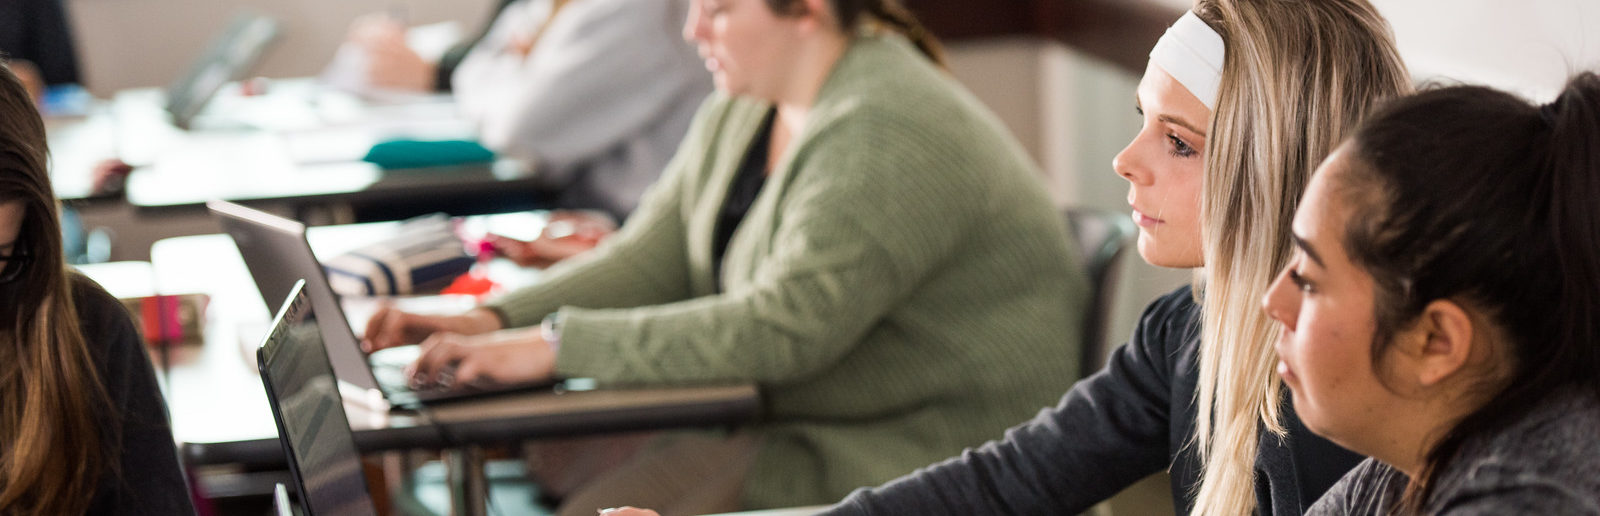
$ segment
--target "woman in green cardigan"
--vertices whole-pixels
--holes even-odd
[[[387,310],[376,315],[366,329],[369,350],[422,340],[423,354],[412,369],[418,382],[507,382],[558,376],[636,383],[752,381],[761,385],[765,410],[760,422],[716,441],[750,450],[707,470],[734,479],[733,507],[686,507],[688,511],[809,504],[833,501],[857,487],[879,483],[989,439],[1056,399],[1074,381],[1087,282],[1066,232],[1025,153],[995,118],[940,68],[938,46],[895,0],[696,0],[685,27],[713,74],[718,91],[704,104],[676,156],[624,227],[589,255],[551,268],[540,282],[465,314],[438,318]],[[677,501],[631,497],[630,489],[611,486],[612,498],[577,497],[605,505],[673,506]],[[696,468],[676,463],[656,475],[695,489],[706,485]]]

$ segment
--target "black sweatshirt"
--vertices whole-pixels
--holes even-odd
[[[87,515],[183,515],[195,513],[184,476],[180,467],[164,401],[159,390],[151,363],[126,309],[114,298],[86,277],[74,275],[73,281],[75,301],[84,338],[101,379],[111,399],[112,411],[101,415],[100,425],[102,437],[120,436],[119,440],[108,440],[101,445],[109,467],[102,476]]]
[[[922,469],[877,488],[858,490],[824,515],[946,514],[1074,514],[1083,512],[1144,477],[1170,467],[1173,495],[1180,515],[1191,511],[1202,468],[1192,437],[1195,431],[1199,310],[1187,286],[1159,298],[1147,307],[1129,343],[1115,350],[1106,369],[1076,384],[1055,407],[1042,410],[1034,419],[1007,431],[1004,438],[964,452],[961,456]],[[1255,464],[1258,514],[1300,515],[1338,479],[1362,458],[1308,432],[1285,401],[1289,434],[1283,439],[1263,431]]]

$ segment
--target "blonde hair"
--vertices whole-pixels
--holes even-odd
[[[1283,387],[1275,372],[1277,326],[1260,310],[1260,299],[1290,254],[1289,224],[1312,171],[1379,101],[1409,92],[1410,83],[1385,21],[1366,0],[1198,0],[1194,12],[1220,33],[1227,47],[1217,106],[1213,114],[1202,196],[1202,235],[1205,269],[1195,289],[1203,307],[1195,442],[1204,468],[1196,496],[1195,514],[1246,514],[1256,509],[1254,467],[1261,428],[1283,436],[1280,403]]]
[[[32,255],[21,276],[0,286],[0,324],[0,444],[0,514],[15,515],[81,514],[87,510],[103,473],[117,466],[104,452],[117,446],[119,435],[103,435],[96,416],[113,410],[80,330],[72,292],[72,281],[64,261],[57,206],[46,170],[47,149],[43,123],[19,80],[6,67],[0,67],[0,203],[19,202],[25,208],[17,249]]]

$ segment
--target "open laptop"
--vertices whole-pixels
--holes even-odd
[[[316,258],[305,237],[306,227],[299,222],[227,201],[213,200],[207,206],[232,238],[268,306],[272,306],[287,296],[297,281],[304,280],[306,293],[322,316],[320,327],[330,361],[347,397],[369,406],[387,403],[390,407],[411,408],[424,404],[457,400],[504,392],[548,388],[557,382],[552,381],[496,386],[491,389],[471,388],[413,390],[403,370],[420,355],[418,346],[403,346],[379,351],[369,355],[364,353],[320,262]]]
[[[377,516],[360,459],[324,345],[314,304],[303,289],[304,283],[298,282],[292,286],[287,300],[277,314],[271,329],[257,352],[259,369],[298,495],[302,515]],[[279,513],[287,512],[279,499]]]
[[[275,19],[257,14],[241,13],[211,42],[186,72],[167,88],[166,109],[177,127],[187,129],[216,92],[229,82],[243,78],[260,60],[265,51],[275,42],[280,31],[280,24]]]

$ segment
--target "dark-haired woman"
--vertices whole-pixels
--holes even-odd
[[[46,169],[47,152],[43,123],[20,80],[7,69],[0,66],[0,514],[52,516],[81,514],[173,515],[194,513],[150,362],[123,306],[93,283],[67,269],[63,255],[57,206]]]
[[[1503,93],[1480,87],[1454,87],[1426,92],[1395,103],[1368,121],[1317,173],[1294,220],[1298,253],[1264,300],[1265,310],[1283,325],[1278,371],[1292,391],[1296,411],[1310,429],[1371,458],[1351,472],[1311,509],[1311,514],[1600,514],[1600,324],[1600,192],[1600,77],[1587,73],[1574,78],[1556,101],[1540,108]]]
[[[551,269],[541,283],[465,315],[439,318],[383,311],[368,325],[369,346],[385,347],[429,337],[415,370],[425,382],[452,368],[456,382],[574,376],[637,382],[755,381],[762,387],[765,412],[753,429],[734,437],[699,438],[706,446],[657,448],[567,499],[573,514],[622,504],[648,505],[676,513],[821,503],[980,443],[1049,402],[1073,381],[1085,281],[1062,225],[1022,150],[989,112],[939,67],[937,46],[894,1],[696,0],[684,32],[697,43],[719,91],[701,109],[675,159],[622,229],[589,257]],[[666,498],[636,494],[643,484]],[[730,499],[732,504],[692,504]]]

